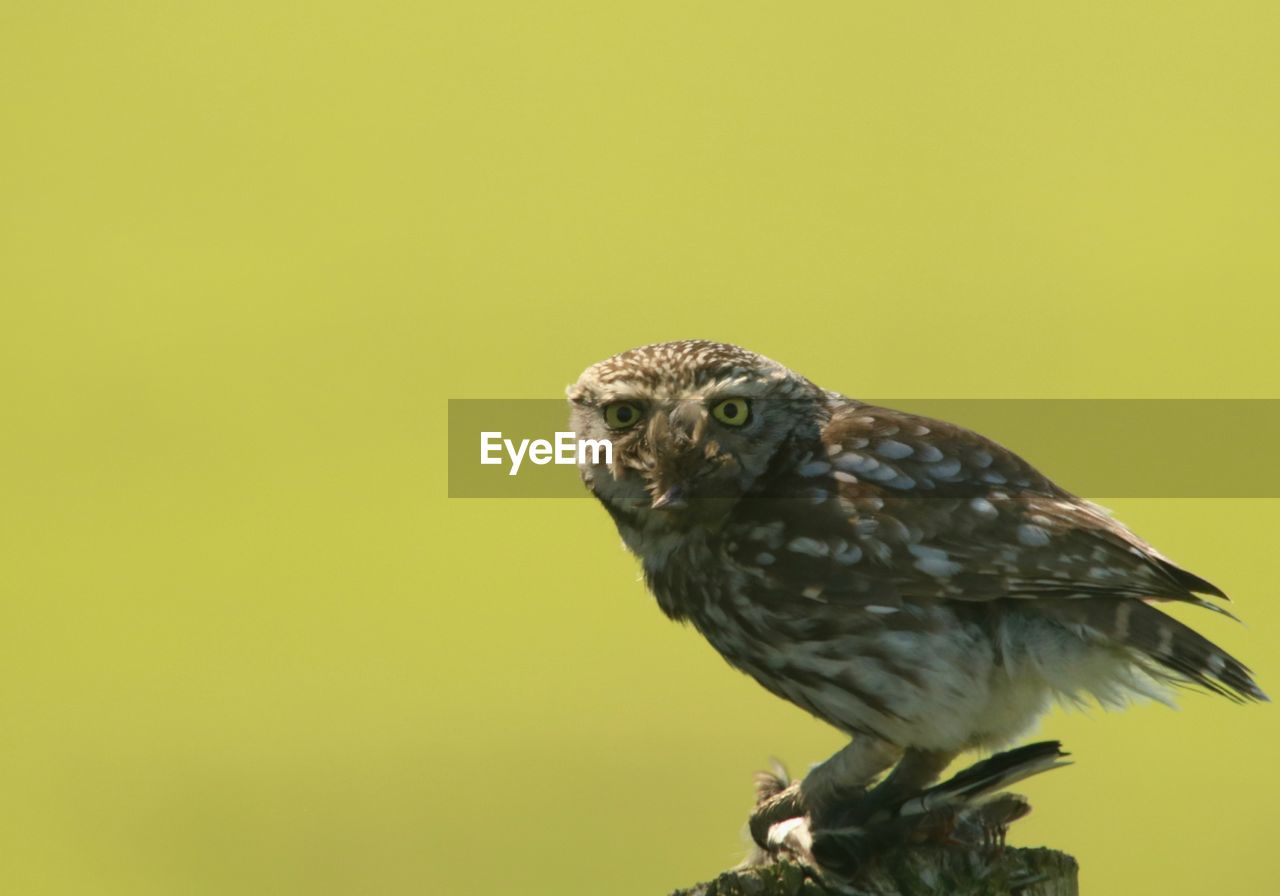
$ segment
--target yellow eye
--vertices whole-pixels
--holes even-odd
[[[745,425],[750,420],[750,404],[746,399],[738,398],[730,398],[718,402],[712,409],[712,414],[717,421],[727,425],[737,427]]]
[[[616,430],[623,430],[631,428],[642,418],[643,414],[639,406],[630,402],[617,402],[604,406],[603,411],[604,421],[609,428]]]

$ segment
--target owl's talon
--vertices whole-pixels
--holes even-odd
[[[754,842],[762,849],[770,850],[770,831],[776,825],[806,816],[798,781],[782,783],[785,779],[778,776],[766,781],[767,772],[757,774],[756,788],[758,801],[749,818],[748,827]]]

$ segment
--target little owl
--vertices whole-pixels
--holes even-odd
[[[1054,698],[1117,703],[1134,694],[1161,697],[1167,684],[1192,684],[1234,699],[1267,699],[1243,664],[1153,604],[1172,600],[1218,609],[1199,595],[1225,597],[1213,584],[1177,566],[1098,507],[1063,490],[1012,452],[963,427],[865,403],[819,387],[781,364],[733,345],[694,340],[643,346],[592,365],[569,391],[576,435],[613,442],[611,462],[583,462],[580,476],[612,517],[628,548],[640,558],[648,587],[667,616],[691,623],[727,661],[769,690],[850,735],[852,742],[797,783],[763,800],[751,821],[752,834],[764,846],[771,824],[805,816],[816,833],[922,791],[961,751],[1005,745],[1029,727]],[[892,766],[894,770],[868,792],[868,784]]]

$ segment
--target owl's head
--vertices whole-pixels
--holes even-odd
[[[702,521],[720,516],[762,479],[787,447],[817,439],[825,393],[802,376],[769,359],[733,345],[699,340],[653,344],[630,350],[590,366],[569,390],[574,430],[579,438],[608,439],[612,444],[612,464],[592,462],[589,455],[579,467],[585,484],[614,512],[672,523]]]

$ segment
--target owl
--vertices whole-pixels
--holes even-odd
[[[849,735],[851,742],[800,780],[762,799],[749,824],[756,841],[766,846],[772,825],[803,817],[816,833],[846,826],[925,791],[959,753],[1011,743],[1055,700],[1122,704],[1135,694],[1167,700],[1168,685],[1193,685],[1238,701],[1267,699],[1244,665],[1155,605],[1172,600],[1217,610],[1218,587],[1173,563],[1098,507],[1063,490],[1014,453],[960,426],[858,401],[822,388],[777,362],[733,345],[694,340],[643,346],[593,364],[568,391],[577,436],[611,441],[612,457],[583,458],[580,478],[611,516],[625,544],[640,560],[647,586],[667,617],[690,624],[732,665],[775,694]]]

